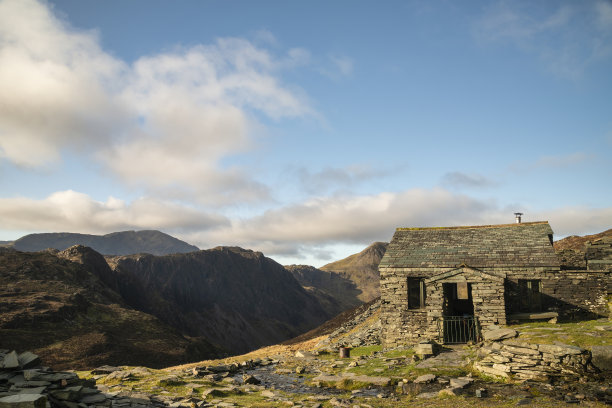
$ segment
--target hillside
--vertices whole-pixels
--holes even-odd
[[[330,316],[335,316],[346,310],[361,304],[363,302],[357,297],[362,293],[357,288],[354,282],[339,275],[331,272],[327,272],[307,265],[290,265],[285,267],[294,277],[302,287],[317,298],[319,302],[325,309]]]
[[[77,245],[87,246],[104,255],[125,255],[141,253],[149,253],[155,255],[163,255],[175,253],[185,253],[199,250],[198,248],[162,232],[154,230],[145,230],[141,231],[130,231],[116,232],[104,235],[95,235],[71,233],[48,233],[30,234],[18,239],[13,243],[13,247],[19,251],[32,252],[40,251],[50,248],[61,250]]]
[[[111,271],[101,255],[86,247],[75,247],[61,253],[51,252],[26,253],[13,250],[0,250],[0,349],[32,350],[53,367],[78,369],[94,367],[101,364],[125,364],[158,367],[220,355],[219,351],[202,339],[187,338],[155,317],[128,307],[115,290]]]
[[[235,247],[219,247],[208,250],[163,256],[139,255],[107,258],[117,277],[120,293],[127,303],[134,308],[156,316],[168,324],[191,336],[204,336],[214,344],[221,344],[232,353],[246,352],[258,347],[279,342],[295,336],[311,329],[333,316],[321,306],[316,297],[304,290],[291,274],[279,264],[260,253]]]
[[[581,236],[577,236],[573,235],[554,242],[554,248],[561,261],[561,267],[564,269],[586,269],[586,261],[587,243],[603,239],[608,240],[612,240],[612,229],[607,230],[597,234]]]
[[[378,266],[386,250],[388,243],[380,242],[375,242],[359,253],[350,256],[342,260],[330,263],[320,268],[321,270],[334,273],[355,283],[357,289],[362,292],[357,297],[363,302],[368,302],[380,296]]]
[[[560,251],[565,249],[569,249],[576,250],[584,252],[586,242],[592,241],[603,238],[608,237],[612,238],[612,229],[609,229],[600,233],[591,235],[579,236],[573,235],[559,240],[554,242],[554,247],[556,251]]]

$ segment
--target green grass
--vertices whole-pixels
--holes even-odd
[[[404,348],[406,349],[401,349],[393,350],[383,353],[384,357],[391,358],[403,358],[401,357],[407,358],[412,357],[415,353],[413,349],[414,348]]]
[[[519,339],[538,344],[551,344],[559,342],[565,344],[577,346],[585,349],[589,349],[593,346],[608,345],[612,345],[612,331],[599,330],[594,327],[601,326],[612,325],[612,321],[607,321],[588,320],[590,321],[572,322],[553,324],[542,322],[532,322],[509,326],[519,331],[520,335]],[[557,331],[548,330],[552,328],[561,329]]]
[[[350,356],[353,357],[370,356],[377,352],[379,352],[383,349],[381,345],[372,345],[370,346],[364,346],[360,347],[352,348],[350,352]]]

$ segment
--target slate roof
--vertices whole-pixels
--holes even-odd
[[[463,264],[472,267],[488,267],[559,266],[559,260],[551,243],[553,231],[547,221],[496,225],[424,228],[398,228],[381,261],[379,267],[397,267],[401,268],[420,267],[455,267]]]

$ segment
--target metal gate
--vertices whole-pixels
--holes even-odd
[[[473,316],[443,316],[441,321],[438,321],[439,332],[444,344],[457,344],[480,341],[480,330],[477,318]]]

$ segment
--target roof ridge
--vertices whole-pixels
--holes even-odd
[[[528,222],[505,224],[479,225],[475,226],[461,226],[439,227],[402,227],[396,228],[396,231],[424,230],[443,230],[452,229],[450,230],[459,229],[481,229],[488,228],[511,227],[516,227],[533,225],[537,225],[548,224],[548,221],[536,221],[534,222]]]

